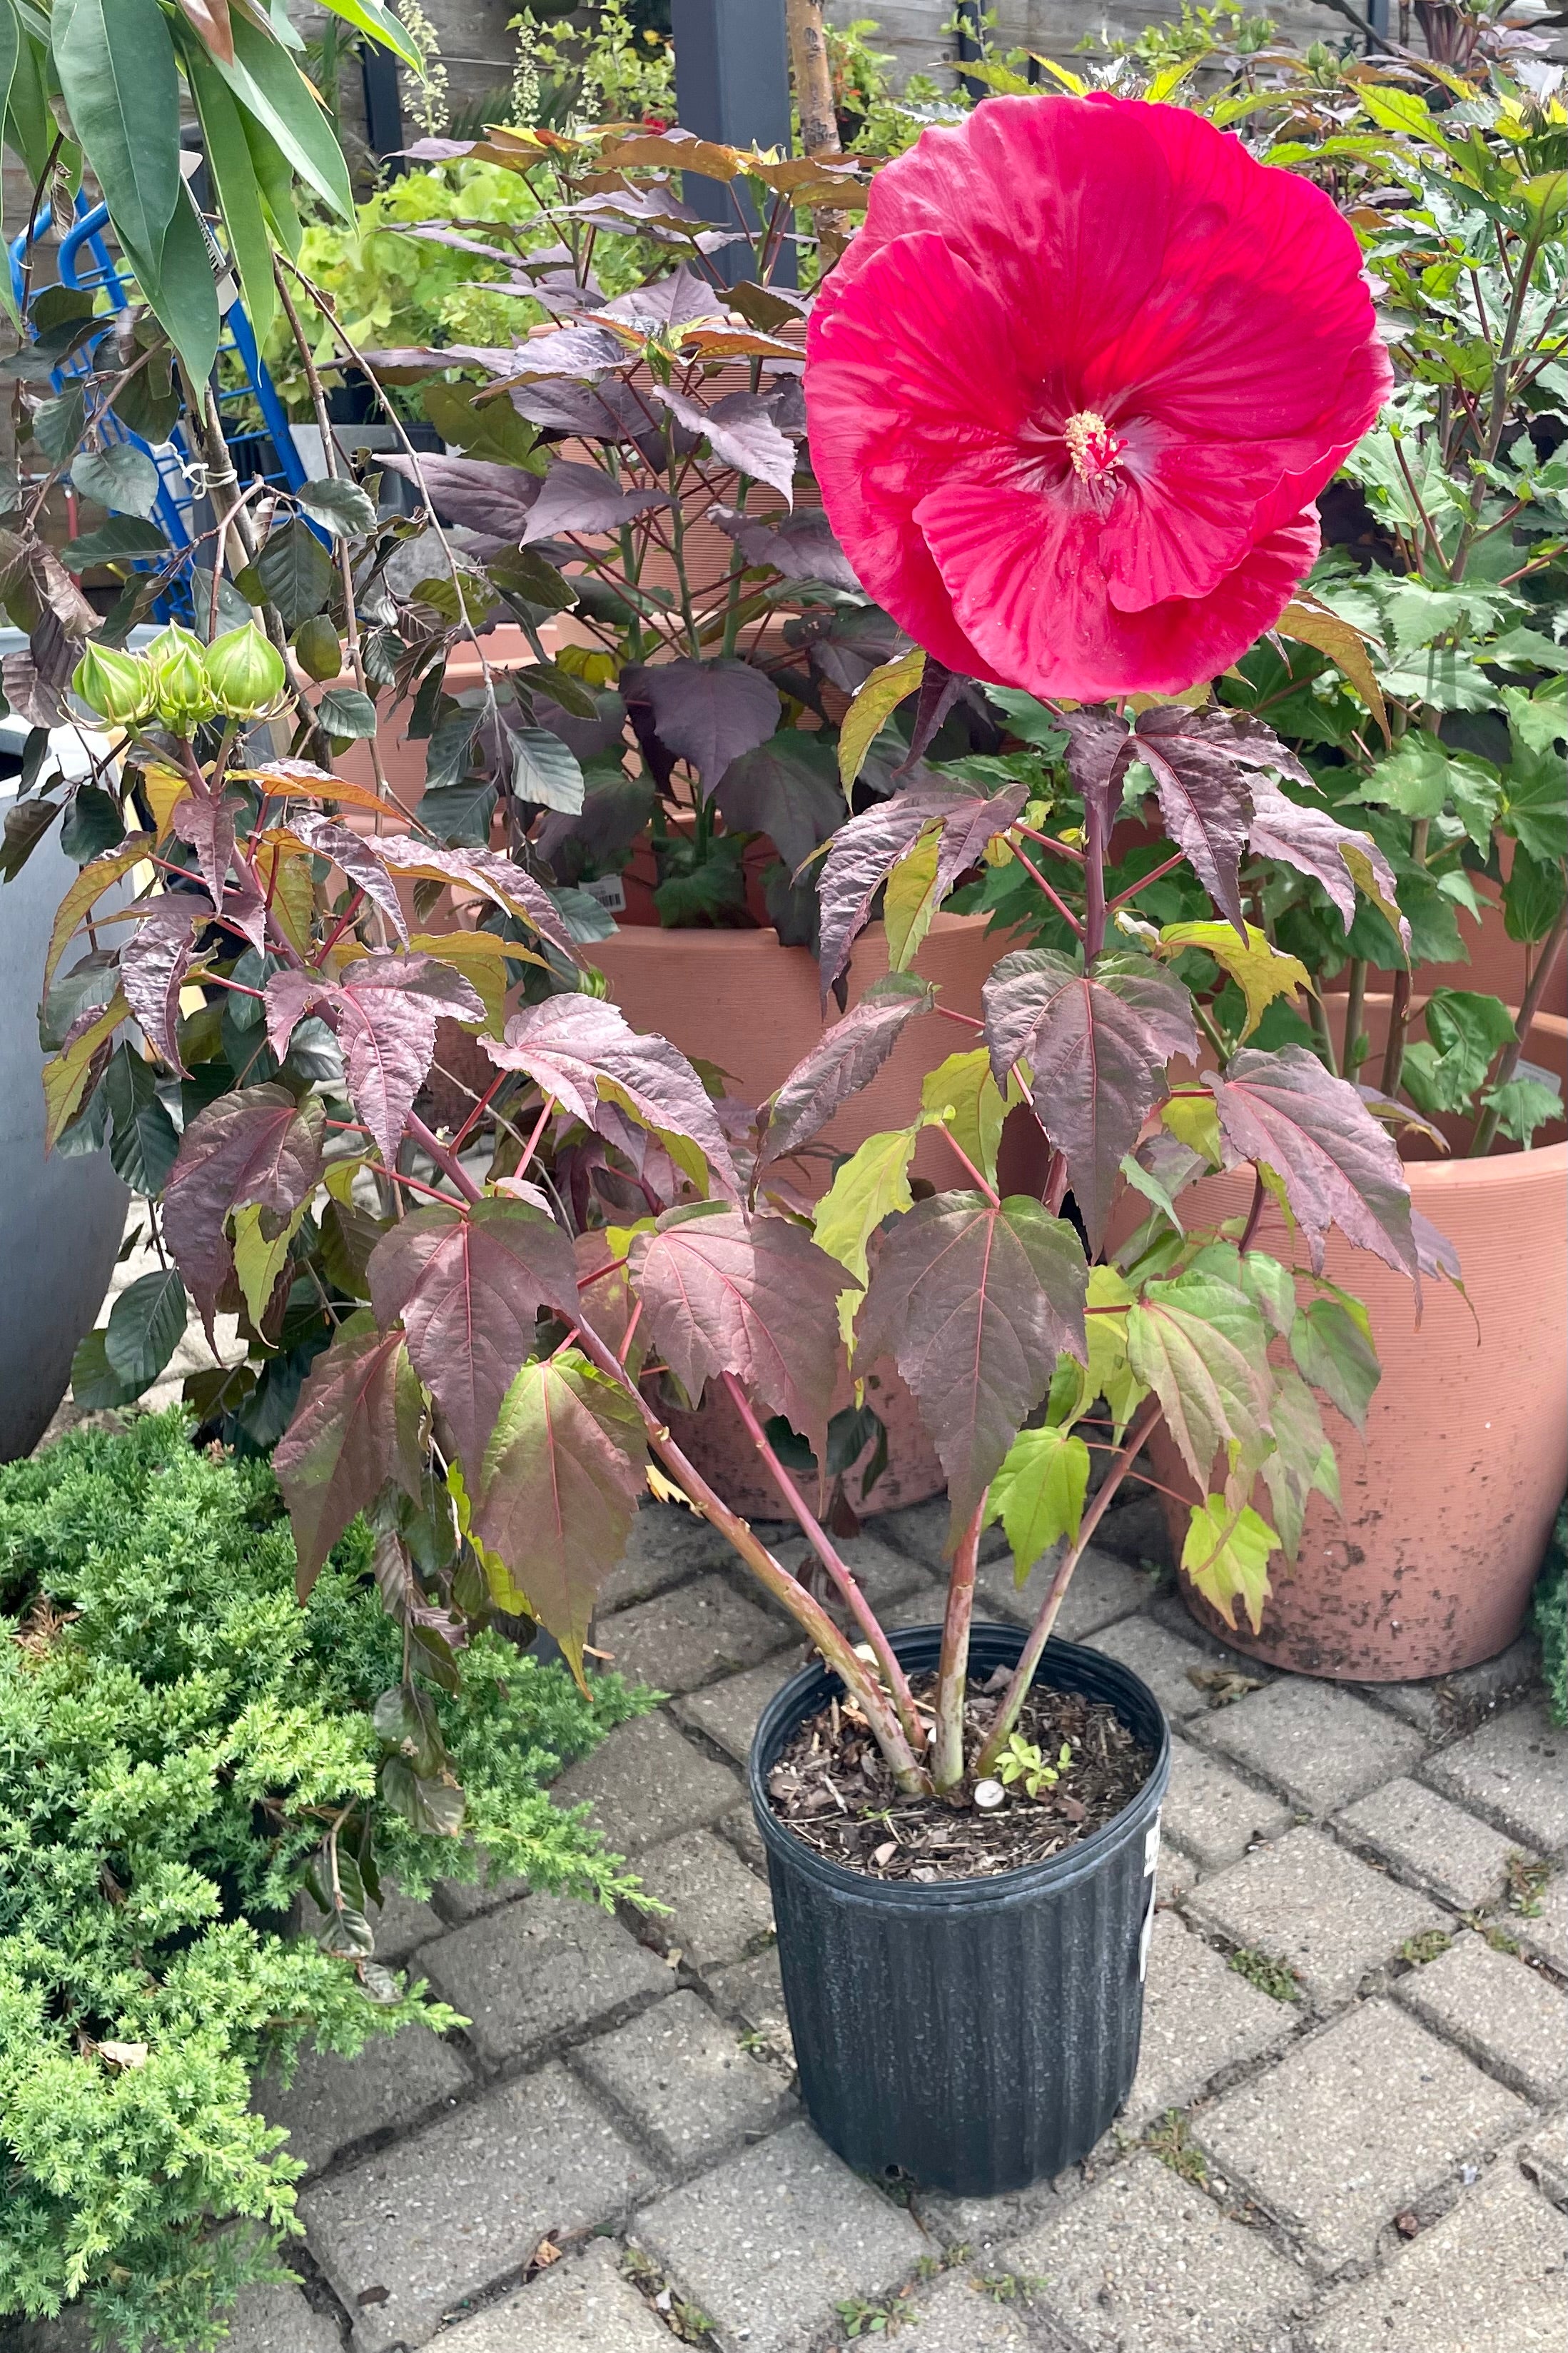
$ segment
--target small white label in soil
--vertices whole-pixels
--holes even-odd
[[[613,913],[624,913],[626,903],[624,883],[620,875],[608,875],[584,881],[578,886],[604,910]]]

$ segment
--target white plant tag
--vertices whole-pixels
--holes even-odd
[[[609,875],[584,881],[578,886],[605,912],[619,913],[625,911],[626,902],[624,884],[620,875]]]
[[[1155,1908],[1155,1890],[1152,1883],[1149,1893],[1148,1902],[1140,1937],[1139,1953],[1139,1975],[1141,1984],[1145,1981]]]
[[[1158,1813],[1146,1833],[1145,1843],[1144,1875],[1154,1874],[1161,1845],[1161,1819]]]

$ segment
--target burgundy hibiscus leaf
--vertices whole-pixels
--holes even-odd
[[[405,915],[380,843],[366,839],[341,821],[310,810],[296,810],[289,816],[289,829],[310,849],[331,860],[348,879],[389,921],[397,937],[406,944],[408,934]]]
[[[212,903],[204,894],[169,891],[146,902],[146,913],[121,954],[121,986],[151,1045],[165,1063],[183,1077],[188,1076],[179,1051],[177,1038],[181,992],[193,958],[195,929],[213,917]]]
[[[668,494],[661,491],[623,489],[610,475],[596,467],[555,459],[531,502],[520,542],[524,545],[560,535],[583,534],[593,536],[616,531],[644,512],[670,504]]]
[[[854,940],[869,920],[877,891],[929,824],[939,820],[942,831],[934,888],[939,900],[983,853],[986,844],[1017,820],[1028,794],[1026,783],[1008,786],[989,798],[964,787],[933,781],[915,784],[845,823],[834,837],[819,882],[821,985],[824,1000],[847,964]]]
[[[441,517],[455,525],[514,542],[521,541],[542,487],[537,478],[518,467],[492,461],[421,454],[417,459],[392,455],[377,459],[380,465],[420,485]]]
[[[456,969],[429,955],[376,955],[357,960],[335,984],[315,973],[289,970],[272,975],[266,990],[268,1042],[281,1060],[296,1024],[318,1008],[335,1030],[343,1050],[348,1092],[389,1168],[394,1165],[412,1104],[433,1058],[438,1017],[444,1009],[460,1020],[478,1023],[486,1018],[483,999]]]
[[[475,1203],[468,1212],[435,1204],[405,1219],[376,1245],[367,1270],[375,1314],[384,1326],[401,1316],[415,1366],[443,1409],[471,1484],[477,1482],[502,1398],[523,1362],[534,1353],[536,1323],[542,1306],[551,1307],[571,1323],[577,1319],[577,1271],[571,1242],[551,1218],[518,1201],[493,1199]]]
[[[629,1114],[656,1134],[700,1190],[707,1190],[708,1175],[730,1199],[739,1199],[739,1186],[727,1142],[711,1101],[689,1060],[663,1038],[634,1031],[616,1006],[576,995],[555,997],[520,1011],[508,1021],[503,1042],[487,1038],[480,1041],[498,1068],[523,1070],[570,1113],[597,1133],[620,1140],[605,1113]]]
[[[994,1207],[978,1193],[954,1192],[929,1197],[904,1216],[883,1242],[859,1317],[857,1364],[863,1368],[889,1353],[919,1401],[921,1416],[948,1477],[952,1515],[950,1547],[967,1523],[1029,1412],[1046,1397],[1059,1354],[1087,1357],[1084,1319],[1089,1269],[1077,1231],[1028,1197],[1011,1197]]]
[[[598,1589],[624,1550],[647,1475],[647,1434],[637,1405],[620,1385],[597,1372],[576,1350],[563,1349],[547,1360],[524,1364],[506,1394],[487,1452],[471,1525],[484,1548],[493,1598],[501,1608],[534,1615],[555,1638],[581,1683],[583,1652]]]
[[[420,1502],[422,1461],[419,1439],[423,1398],[400,1330],[384,1335],[368,1311],[358,1311],[342,1324],[327,1351],[316,1359],[301,1392],[294,1419],[274,1451],[273,1466],[289,1508],[298,1559],[297,1584],[300,1600],[307,1599],[329,1551],[356,1514],[372,1504],[384,1484],[393,1480]]]
[[[1419,1283],[1420,1257],[1412,1225],[1409,1193],[1396,1148],[1351,1083],[1331,1075],[1310,1050],[1292,1045],[1272,1053],[1245,1049],[1233,1057],[1224,1075],[1205,1073],[1205,1082],[1214,1094],[1228,1166],[1249,1160],[1268,1166],[1281,1179],[1289,1208],[1307,1237],[1313,1271],[1322,1271],[1327,1229],[1336,1222],[1352,1244],[1368,1250]]]
[[[910,974],[889,974],[873,984],[860,1002],[837,1020],[783,1082],[773,1097],[758,1161],[761,1167],[798,1150],[817,1134],[847,1100],[865,1087],[884,1065],[911,1017],[929,1010],[935,1001],[934,989]]]
[[[667,1212],[655,1234],[640,1234],[631,1246],[629,1271],[650,1328],[652,1341],[695,1406],[707,1381],[727,1373],[806,1438],[819,1461],[825,1460],[828,1411],[837,1365],[837,1301],[847,1281],[844,1266],[817,1247],[805,1229],[777,1216],[749,1219],[739,1208]]]
[[[708,511],[708,517],[736,543],[750,566],[773,568],[785,580],[813,579],[857,594],[860,585],[823,511],[809,507],[773,522],[749,516],[718,504]]]
[[[699,775],[704,790],[710,793],[734,761],[769,740],[777,730],[783,707],[777,691],[762,672],[747,663],[729,659],[702,662],[683,659],[672,662],[626,668],[620,675],[620,689],[629,707],[647,709],[658,741],[673,758],[688,763]]]
[[[730,830],[766,834],[792,872],[833,834],[846,814],[833,744],[821,734],[786,728],[731,762],[712,796]]]
[[[1165,827],[1226,916],[1246,936],[1237,878],[1238,861],[1251,831],[1254,810],[1253,775],[1274,769],[1311,786],[1310,776],[1266,724],[1231,712],[1163,705],[1140,715],[1129,749],[1151,769]]]
[[[1063,714],[1062,723],[1068,736],[1067,765],[1070,777],[1085,803],[1086,810],[1098,805],[1107,831],[1119,802],[1122,778],[1135,751],[1127,722],[1112,714],[1093,711],[1075,711]]]
[[[562,915],[543,886],[503,854],[485,849],[448,849],[405,835],[382,839],[377,845],[383,861],[392,873],[410,877],[447,881],[469,890],[516,916],[574,961],[577,948]]]
[[[531,342],[506,357],[506,363],[497,370],[509,385],[522,385],[560,376],[590,381],[626,364],[630,356],[625,342],[609,328],[588,324],[563,329]]]
[[[202,1110],[186,1127],[164,1192],[163,1229],[177,1265],[212,1336],[216,1296],[234,1267],[225,1220],[235,1208],[254,1204],[288,1219],[310,1196],[321,1177],[324,1114],[319,1102],[298,1103],[283,1086],[269,1083],[230,1092]]]
[[[692,433],[706,437],[714,458],[738,473],[769,483],[791,503],[796,459],[795,448],[774,420],[772,397],[737,390],[707,407],[667,388],[655,386],[650,396]]]
[[[1048,1140],[1064,1155],[1073,1192],[1096,1251],[1103,1240],[1122,1160],[1134,1145],[1146,1113],[1166,1091],[1165,1065],[1176,1052],[1197,1058],[1191,996],[1184,985],[1148,958],[1129,952],[1100,956],[1091,976],[1055,951],[1024,951],[1000,960],[984,987],[986,1034],[998,1086],[1005,1087],[1008,1071],[1021,1057],[1032,1071],[1032,1103]]]
[[[171,831],[195,849],[199,869],[214,903],[220,904],[235,841],[234,816],[220,796],[190,788],[174,806],[170,819]]]
[[[1358,885],[1396,930],[1407,954],[1411,944],[1410,926],[1397,907],[1395,879],[1390,862],[1370,835],[1344,827],[1324,808],[1294,802],[1268,779],[1259,779],[1253,788],[1254,811],[1249,842],[1254,853],[1279,860],[1321,883],[1338,912],[1348,934],[1355,917]]]

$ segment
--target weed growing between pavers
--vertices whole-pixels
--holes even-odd
[[[1143,2146],[1171,2170],[1194,2186],[1207,2189],[1209,2172],[1203,2154],[1191,2141],[1189,2120],[1177,2110],[1170,2110],[1144,2134]]]
[[[1261,1991],[1282,2002],[1299,2002],[1301,1998],[1301,1985],[1295,1970],[1288,1964],[1259,1948],[1241,1947],[1227,1956],[1228,1966]]]
[[[1445,1930],[1430,1929],[1406,1939],[1400,1948],[1400,1957],[1414,1966],[1425,1966],[1434,1961],[1451,1947],[1453,1939]]]
[[[1540,1917],[1542,1910],[1542,1897],[1552,1875],[1550,1863],[1516,1853],[1508,1858],[1506,1899],[1509,1909],[1520,1916],[1529,1918]]]

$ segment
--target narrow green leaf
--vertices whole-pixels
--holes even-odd
[[[214,61],[241,107],[263,127],[295,171],[346,222],[353,217],[353,194],[345,164],[322,109],[293,59],[274,37],[236,11],[232,20],[236,55],[232,64]]]
[[[71,123],[126,246],[157,268],[181,191],[179,170],[179,85],[171,32],[156,0],[57,0],[52,20],[52,56]]]
[[[186,188],[182,187],[158,257],[151,258],[121,237],[142,292],[195,383],[205,382],[215,363],[220,327],[212,249]]]
[[[331,12],[372,38],[378,45],[393,51],[413,72],[423,77],[426,60],[396,17],[377,0],[323,0],[323,4]]]
[[[838,748],[839,778],[847,797],[850,793],[871,744],[894,710],[921,686],[927,657],[918,647],[872,672],[858,689],[840,726]]]
[[[207,50],[193,37],[183,44],[184,61],[202,126],[208,164],[219,201],[247,313],[259,345],[265,346],[277,308],[270,245],[258,183],[238,105]]]

